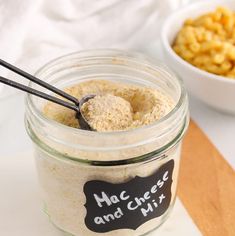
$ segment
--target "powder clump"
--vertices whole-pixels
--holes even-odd
[[[81,111],[83,115],[93,129],[101,132],[108,131],[123,130],[128,128],[132,124],[133,120],[133,113],[132,108],[129,102],[120,97],[108,94],[106,95],[99,95],[89,100],[82,106]]]

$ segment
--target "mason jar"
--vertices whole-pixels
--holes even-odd
[[[92,50],[70,54],[56,59],[48,63],[36,73],[37,77],[61,89],[86,81],[99,79],[155,88],[169,95],[174,100],[176,105],[171,112],[159,120],[149,125],[127,131],[103,132],[87,131],[66,126],[44,116],[42,111],[47,101],[31,95],[27,96],[25,117],[26,129],[33,142],[37,169],[44,205],[44,210],[53,224],[67,235],[84,236],[93,236],[102,234],[106,236],[135,236],[146,235],[157,228],[166,220],[173,208],[176,196],[177,181],[178,177],[182,139],[187,129],[189,121],[188,110],[188,100],[182,81],[165,66],[159,62],[136,53],[126,52],[115,50]],[[38,85],[30,83],[31,88],[39,89]],[[45,92],[49,92],[41,88]]]

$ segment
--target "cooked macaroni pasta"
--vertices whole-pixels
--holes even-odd
[[[177,36],[173,44],[173,48],[176,53],[185,60],[197,67],[204,70],[215,74],[224,76],[235,79],[235,13],[228,9],[223,7],[218,7],[215,11],[201,16],[195,19],[190,19],[186,20],[183,26]]]

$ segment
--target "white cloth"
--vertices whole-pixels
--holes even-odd
[[[1,44],[0,51],[1,58],[22,67],[32,73],[40,66],[44,64],[49,60],[57,56],[70,52],[84,49],[99,48],[109,48],[134,49],[138,51],[143,51],[146,46],[158,38],[160,33],[159,28],[163,19],[173,10],[179,6],[182,0],[100,0],[58,0],[54,1],[50,0],[0,0],[0,40]]]

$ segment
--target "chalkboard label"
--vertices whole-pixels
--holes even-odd
[[[129,229],[136,230],[139,226],[152,219],[160,216],[165,213],[169,206],[171,201],[171,195],[172,175],[175,161],[171,160],[163,165],[153,174],[147,177],[141,177],[137,176],[125,183],[115,184],[97,180],[88,181],[84,186],[84,191],[86,198],[86,203],[85,205],[87,212],[85,219],[85,223],[88,229],[95,232],[102,233],[118,229]]]

